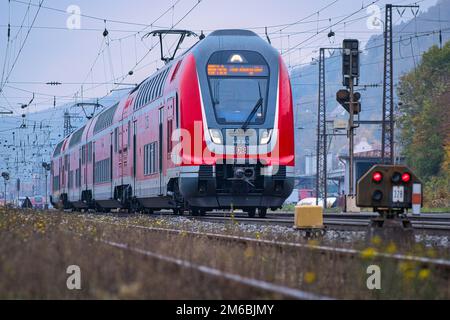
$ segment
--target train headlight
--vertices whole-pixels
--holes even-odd
[[[222,145],[223,144],[223,140],[221,131],[218,129],[211,129],[209,130],[213,143],[220,145]]]
[[[269,143],[271,139],[272,134],[272,130],[262,130],[260,136],[260,143],[261,145],[265,145]]]

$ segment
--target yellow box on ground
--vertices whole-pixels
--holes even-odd
[[[323,208],[320,206],[295,206],[295,223],[294,227],[299,229],[318,228],[323,228]]]

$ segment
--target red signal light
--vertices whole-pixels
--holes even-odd
[[[378,183],[382,181],[383,177],[382,173],[380,172],[375,172],[374,174],[373,172],[372,179],[373,181]]]
[[[402,181],[406,183],[410,182],[411,179],[411,175],[408,173],[404,173],[402,176]]]

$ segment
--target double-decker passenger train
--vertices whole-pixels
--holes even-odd
[[[52,204],[61,208],[92,209],[103,211],[119,208],[150,213],[162,209],[172,209],[177,215],[189,209],[192,215],[203,215],[207,210],[229,208],[242,209],[252,216],[265,216],[268,208],[278,209],[292,192],[294,181],[294,136],[292,95],[288,71],[278,51],[253,32],[245,30],[219,30],[212,33],[145,80],[118,103],[95,116],[82,127],[61,141],[54,150],[51,165]]]

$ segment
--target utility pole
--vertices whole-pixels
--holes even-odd
[[[383,92],[383,112],[381,158],[382,163],[393,164],[394,160],[394,85],[393,62],[393,40],[392,9],[396,8],[397,10],[402,9],[411,8],[411,10],[416,9],[418,10],[412,14],[416,15],[419,8],[419,5],[398,5],[386,4],[384,29],[384,69]],[[398,12],[402,15],[403,13]]]
[[[318,102],[318,110],[317,133],[316,158],[316,205],[319,205],[319,198],[323,198],[323,207],[326,208],[327,196],[327,158],[326,123],[326,116],[325,73],[325,52],[323,48],[320,48],[319,63],[319,79]]]
[[[66,110],[64,113],[64,137],[67,137],[72,132],[71,117],[70,112]]]
[[[319,49],[319,78],[318,101],[317,137],[316,152],[316,205],[320,204],[318,199],[323,198],[323,208],[325,209],[327,205],[327,142],[328,138],[327,131],[326,105],[325,78],[325,50],[339,50],[342,48],[324,48]]]

